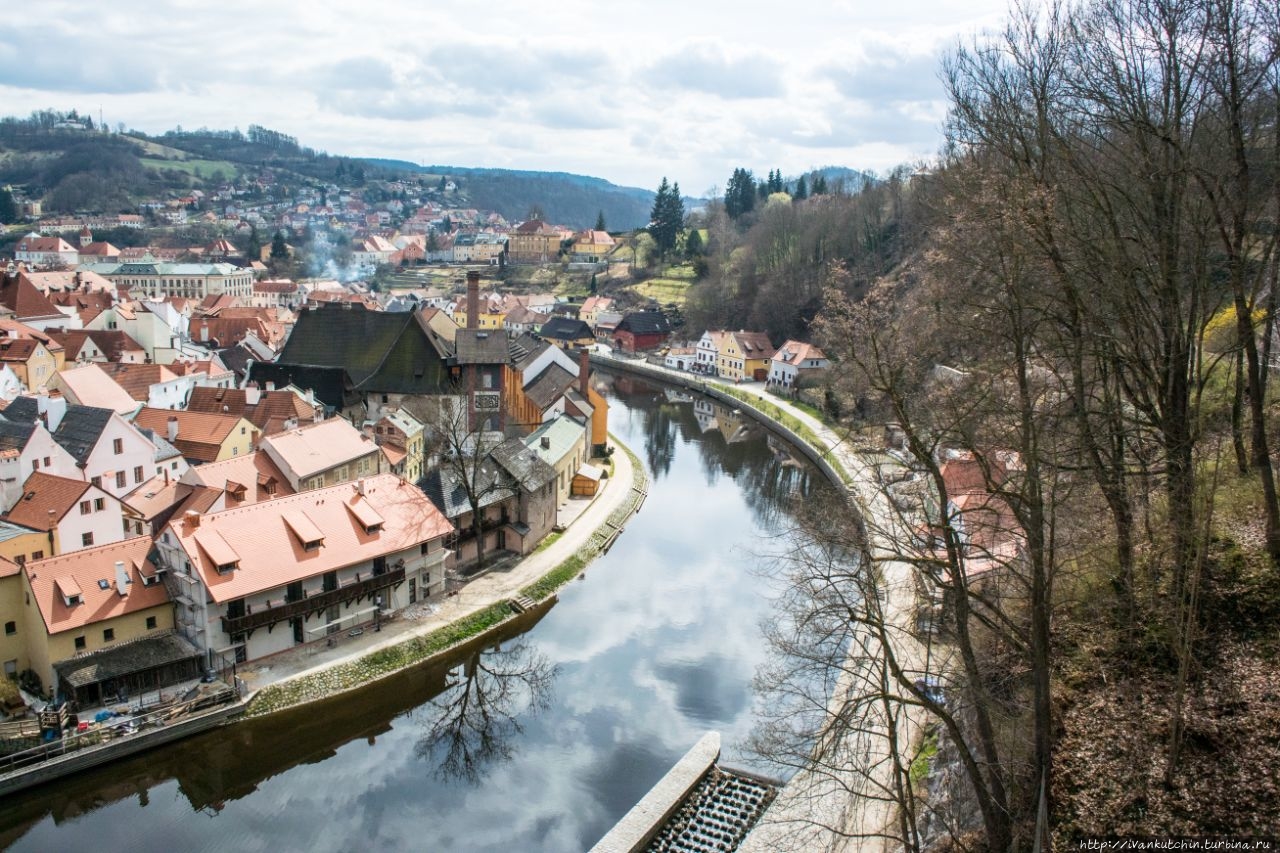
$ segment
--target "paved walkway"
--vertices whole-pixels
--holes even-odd
[[[592,500],[574,499],[560,511],[560,519],[572,519],[558,539],[544,549],[515,562],[507,561],[468,583],[451,596],[440,596],[423,604],[409,606],[398,618],[382,624],[380,632],[368,626],[360,636],[350,637],[346,631],[334,635],[338,641],[331,647],[322,642],[312,643],[239,667],[238,673],[252,691],[300,676],[310,674],[360,658],[369,653],[430,632],[500,601],[515,597],[521,589],[538,579],[584,547],[592,536],[627,499],[633,484],[633,465],[628,455],[620,451],[613,455],[614,471]]]
[[[892,785],[894,761],[884,719],[875,731],[871,726],[838,756],[828,756],[821,770],[804,770],[795,775],[738,850],[744,853],[816,853],[823,851],[846,853],[879,853],[895,846],[878,835],[892,831],[897,807],[885,798]],[[764,400],[801,421],[839,462],[851,480],[847,485],[865,520],[872,563],[879,572],[883,613],[899,664],[910,673],[923,676],[927,657],[925,648],[914,635],[916,596],[911,565],[897,559],[895,543],[912,534],[901,529],[900,514],[888,501],[873,460],[855,448],[848,438],[785,399],[767,392],[764,382],[733,383],[698,375],[696,380]],[[915,705],[898,709],[896,751],[908,765],[925,721],[924,712]],[[840,711],[851,691],[864,696],[866,691],[849,682],[875,676],[861,667],[863,662],[852,651],[828,708],[833,716]],[[694,375],[644,363],[645,367],[687,380]],[[935,648],[933,671],[939,669]]]

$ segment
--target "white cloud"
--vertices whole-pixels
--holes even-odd
[[[76,108],[153,133],[183,127],[268,126],[296,136],[305,144],[337,153],[468,165],[565,170],[650,188],[665,174],[693,193],[724,182],[735,166],[793,174],[826,163],[880,170],[938,150],[943,104],[936,59],[951,42],[998,20],[1006,0],[935,0],[913,4],[822,3],[806,0],[783,7],[719,3],[687,4],[658,0],[627,14],[600,14],[572,7],[555,14],[529,3],[500,2],[481,9],[459,0],[409,6],[377,0],[354,8],[337,0],[267,4],[230,0],[215,7],[186,0],[124,1],[92,7],[54,0],[42,8],[41,25],[10,21],[0,53],[0,86],[7,112]]]

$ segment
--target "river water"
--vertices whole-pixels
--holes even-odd
[[[722,732],[725,762],[751,767],[742,747],[753,725],[753,673],[765,654],[761,628],[777,592],[769,577],[797,500],[828,489],[818,472],[743,416],[701,400],[680,399],[635,379],[607,376],[611,430],[639,454],[650,478],[650,496],[612,550],[562,591],[555,605],[527,615],[498,643],[474,644],[439,665],[423,666],[346,697],[238,724],[22,794],[0,802],[0,846],[22,851],[266,851],[427,850],[575,851],[590,848],[708,729]]]

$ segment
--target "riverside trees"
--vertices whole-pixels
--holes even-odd
[[[1019,11],[1003,32],[950,56],[944,74],[952,100],[947,163],[928,180],[932,236],[892,286],[881,281],[865,300],[847,273],[829,278],[840,289],[824,302],[824,351],[841,356],[864,407],[898,423],[929,497],[915,510],[886,499],[890,514],[901,517],[891,554],[873,555],[872,566],[906,562],[919,582],[944,602],[951,663],[965,707],[953,736],[990,850],[1029,843],[1041,791],[1054,792],[1055,656],[1063,611],[1087,600],[1101,629],[1118,637],[1125,666],[1170,668],[1173,692],[1163,754],[1154,759],[1167,786],[1177,785],[1185,730],[1183,704],[1203,647],[1214,490],[1220,474],[1213,433],[1234,401],[1249,421],[1248,477],[1256,478],[1273,572],[1280,565],[1279,526],[1265,403],[1267,351],[1274,326],[1280,170],[1280,22],[1273,4],[1232,0],[1095,0]],[[999,523],[1017,547],[976,574],[971,524],[953,510],[943,466],[948,450],[977,459],[982,490],[1003,504]],[[840,617],[879,641],[863,651],[893,678],[862,695],[946,721],[910,679],[903,626],[883,625],[863,607]],[[821,746],[874,728],[869,700],[809,731]],[[914,847],[922,806],[899,795],[904,823],[872,828]],[[849,684],[848,664],[799,642],[787,654],[832,671]],[[1234,339],[1221,354],[1206,347],[1206,328],[1225,311]],[[829,614],[831,583],[811,583],[807,612]],[[992,465],[996,453],[1013,454],[1017,467]],[[862,778],[883,780],[863,764]]]

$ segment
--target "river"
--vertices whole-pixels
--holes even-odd
[[[460,851],[578,851],[592,846],[708,729],[722,732],[725,762],[752,767],[742,748],[753,724],[752,677],[765,652],[761,628],[775,594],[768,555],[779,551],[796,499],[828,488],[814,469],[743,416],[703,400],[673,399],[642,381],[607,374],[611,430],[639,455],[650,477],[650,496],[612,550],[560,593],[558,604],[526,615],[498,643],[474,644],[440,664],[423,666],[346,697],[242,723],[9,798],[0,805],[0,846],[19,851],[253,851],[390,849]]]

